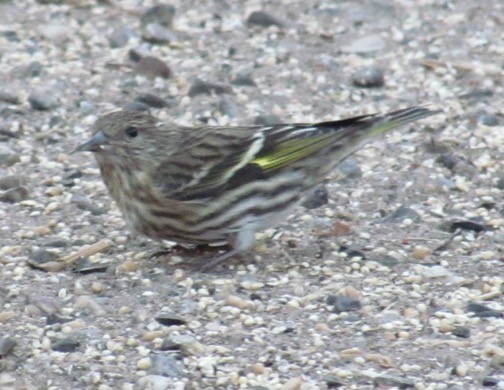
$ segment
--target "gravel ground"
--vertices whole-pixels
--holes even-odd
[[[152,1],[0,1],[0,331],[0,389],[356,389],[379,388],[454,389],[504,388],[504,162],[503,72],[504,66],[504,4],[501,0],[337,1],[257,1],[253,0],[175,1],[151,10]],[[144,239],[129,239],[123,220],[107,193],[91,154],[70,155],[70,151],[89,136],[89,128],[97,116],[116,108],[150,109],[157,116],[183,124],[223,124],[305,122],[390,110],[418,104],[444,109],[444,113],[398,131],[369,145],[342,164],[322,187],[280,225],[261,233],[255,250],[208,273],[200,273],[188,262],[209,254],[182,253],[150,259],[160,244]]]

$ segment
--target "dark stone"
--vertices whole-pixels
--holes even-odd
[[[143,14],[140,19],[142,24],[147,25],[145,24],[157,23],[164,26],[169,27],[172,25],[174,16],[176,11],[175,7],[169,4],[158,4],[151,7],[146,11]]]
[[[352,80],[353,85],[358,87],[371,88],[376,88],[384,86],[384,74],[383,70],[379,68],[374,66],[363,68],[353,75]]]
[[[452,222],[450,226],[450,232],[454,232],[459,229],[473,231],[478,232],[476,233],[482,232],[487,230],[487,227],[483,224],[479,222],[470,220],[458,220],[453,222]]]
[[[322,206],[328,204],[328,192],[325,186],[322,185],[316,188],[316,189],[306,196],[302,203],[301,202],[302,206],[308,209],[314,209]]]
[[[3,358],[10,354],[13,350],[17,344],[17,341],[11,337],[5,337],[0,340],[0,358]]]
[[[25,176],[21,175],[9,175],[0,178],[0,189],[2,190],[6,190],[22,186],[27,184],[28,180],[29,179]]]
[[[472,313],[476,316],[482,318],[487,318],[492,317],[501,318],[503,317],[503,313],[499,311],[490,308],[482,304],[477,303],[473,302],[470,302],[466,307],[466,311],[470,313]]]
[[[232,93],[232,89],[229,85],[223,84],[206,82],[198,79],[196,79],[190,87],[188,93],[189,96],[192,97],[202,94],[207,94],[209,95],[213,93],[217,94]]]
[[[153,94],[147,93],[139,95],[134,99],[134,100],[145,104],[151,107],[156,108],[164,108],[169,106],[168,102],[164,99]]]
[[[436,160],[436,162],[437,162],[446,168],[451,170],[454,168],[458,161],[458,159],[454,156],[452,154],[444,153],[439,156]]]
[[[255,118],[254,123],[254,125],[269,126],[275,125],[282,124],[282,121],[277,115],[273,114],[262,114]]]
[[[264,11],[253,11],[247,19],[247,25],[255,25],[263,27],[276,26],[281,27],[285,27],[285,22],[274,16]]]
[[[179,317],[173,316],[162,315],[155,318],[155,320],[159,323],[165,326],[179,326],[184,325],[188,322],[184,319]]]
[[[169,78],[172,72],[168,66],[163,61],[156,57],[152,56],[145,56],[140,58],[138,62],[135,65],[135,72],[150,78],[154,78],[158,77],[165,78]]]
[[[421,219],[416,211],[403,205],[402,205],[381,220],[382,223],[398,223],[402,222],[407,219],[411,219],[415,222]]]
[[[326,302],[328,305],[333,307],[333,312],[337,313],[346,312],[357,311],[361,309],[362,305],[359,299],[340,295],[328,295]]]
[[[53,342],[52,345],[51,349],[54,351],[63,352],[75,352],[80,345],[80,342],[76,340],[70,338],[66,338]]]
[[[15,203],[28,199],[29,195],[29,192],[27,188],[23,186],[19,186],[21,187],[12,188],[8,190],[1,194],[0,195],[0,202],[11,203]]]
[[[33,109],[40,111],[45,111],[50,110],[58,106],[57,96],[53,93],[42,91],[35,91],[28,97],[28,101]]]
[[[500,124],[499,118],[494,114],[488,113],[483,113],[477,117],[477,121],[482,124],[486,126],[491,127],[499,126]]]
[[[176,377],[180,376],[181,372],[180,364],[175,358],[173,354],[169,353],[157,353],[152,356],[151,361],[151,365],[148,371],[149,375],[159,375],[167,377]]]
[[[469,338],[471,332],[469,328],[462,326],[457,326],[452,330],[452,334],[456,336],[456,337],[465,338]]]

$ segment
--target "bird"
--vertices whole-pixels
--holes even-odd
[[[257,232],[273,226],[286,217],[305,195],[321,184],[336,165],[374,138],[406,124],[440,113],[425,107],[418,106],[393,111],[386,114],[362,115],[339,120],[311,123],[240,126],[213,126],[187,127],[165,122],[146,112],[132,111],[116,111],[103,115],[96,120],[91,138],[76,148],[73,152],[92,152],[95,156],[103,181],[122,214],[132,236],[145,236],[158,241],[169,240],[180,244],[199,245],[226,243],[230,249],[203,263],[203,269],[207,270],[229,258],[243,253],[253,246]]]

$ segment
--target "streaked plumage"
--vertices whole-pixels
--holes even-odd
[[[113,112],[98,119],[92,139],[78,147],[76,151],[94,151],[104,181],[132,232],[156,239],[165,239],[186,243],[197,244],[227,241],[233,249],[216,259],[215,263],[251,247],[255,232],[273,225],[287,213],[311,189],[320,183],[333,167],[372,138],[399,126],[438,113],[424,108],[413,107],[383,115],[367,115],[335,121],[312,124],[292,124],[268,126],[210,127],[187,128],[163,123],[147,113],[128,111]]]

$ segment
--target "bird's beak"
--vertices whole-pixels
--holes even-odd
[[[107,139],[105,135],[102,131],[97,131],[90,140],[87,141],[80,145],[71,152],[71,154],[73,154],[79,152],[88,151],[95,152],[99,150],[101,145],[105,145],[107,143]]]

